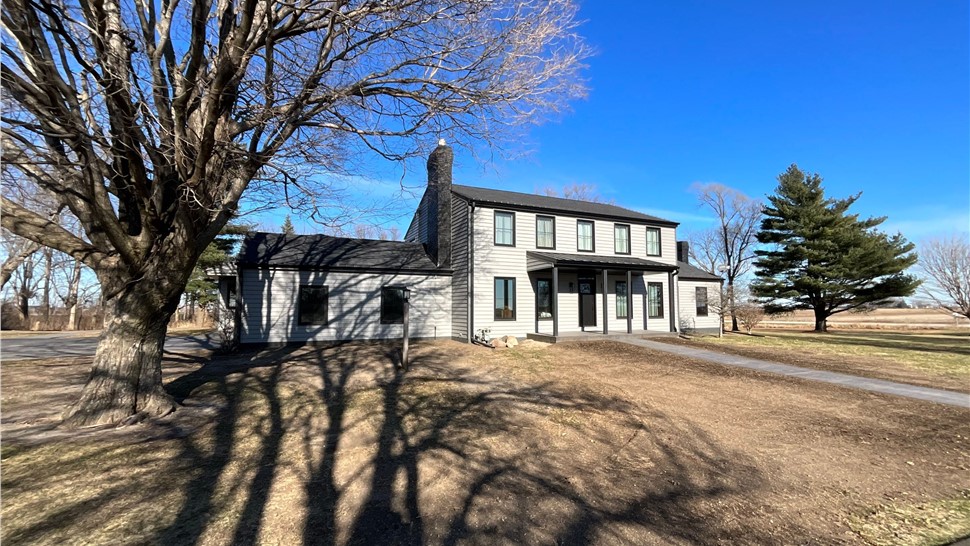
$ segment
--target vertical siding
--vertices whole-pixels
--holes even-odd
[[[380,325],[381,287],[389,285],[402,285],[411,288],[410,333],[411,337],[430,337],[447,338],[451,336],[451,277],[445,276],[411,275],[387,273],[343,273],[270,269],[244,269],[242,273],[242,291],[243,298],[241,342],[250,343],[400,338],[403,332],[400,324]],[[307,284],[328,286],[329,296],[328,309],[329,321],[327,325],[298,325],[298,286]]]
[[[452,336],[461,339],[468,339],[468,306],[469,284],[468,265],[469,251],[469,227],[468,216],[469,206],[467,202],[452,194],[452,266],[454,273],[452,279],[452,306],[451,310],[452,322]]]
[[[713,282],[686,280],[680,280],[678,283],[680,315],[680,321],[681,329],[714,329],[719,328],[719,317],[715,314],[712,302],[719,296],[720,286],[719,282]],[[707,317],[696,317],[696,287],[706,287],[708,291],[709,313]]]

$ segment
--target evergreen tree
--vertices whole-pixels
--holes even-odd
[[[252,231],[253,226],[229,222],[223,229],[203,251],[186,285],[185,296],[190,302],[201,307],[207,307],[214,302],[218,296],[216,282],[206,273],[210,270],[229,265],[232,261],[235,246],[239,241],[241,237]]]
[[[919,284],[917,279],[902,272],[917,262],[914,246],[899,234],[891,236],[873,229],[884,221],[885,217],[860,220],[857,214],[849,214],[848,210],[861,194],[844,199],[826,198],[819,174],[806,175],[794,164],[778,177],[779,183],[774,195],[769,196],[757,238],[769,248],[756,251],[756,280],[751,287],[753,294],[762,299],[768,312],[782,312],[797,309],[814,309],[816,331],[827,332],[827,318],[834,314],[892,298],[911,295]]]
[[[295,235],[295,230],[289,215],[287,215],[281,227],[282,234],[287,235]]]

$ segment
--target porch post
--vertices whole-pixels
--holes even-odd
[[[627,333],[632,335],[633,298],[632,293],[632,271],[628,269],[626,273],[627,309]]]
[[[552,292],[552,300],[553,322],[553,336],[557,338],[559,333],[558,322],[559,315],[558,310],[558,302],[559,280],[558,275],[559,271],[557,266],[553,265]]]
[[[602,269],[603,283],[603,313],[602,317],[603,323],[603,331],[604,335],[608,335],[608,269]]]
[[[672,271],[668,271],[670,302],[670,332],[674,333],[678,332],[677,321],[675,315],[678,310],[676,304],[677,300],[677,296],[675,292],[675,287],[674,272]]]

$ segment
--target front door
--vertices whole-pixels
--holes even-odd
[[[594,276],[579,276],[578,283],[580,298],[580,327],[596,326],[596,285]]]

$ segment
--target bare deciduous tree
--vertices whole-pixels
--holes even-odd
[[[13,232],[81,260],[98,274],[106,310],[105,326],[88,383],[64,419],[70,425],[127,422],[172,411],[175,403],[162,387],[160,364],[166,326],[200,254],[237,210],[244,192],[266,192],[260,199],[308,206],[314,215],[338,205],[321,177],[303,176],[309,168],[339,170],[350,150],[370,150],[392,160],[418,155],[441,135],[462,144],[508,136],[507,130],[558,112],[586,90],[578,74],[589,49],[576,33],[576,4],[571,0],[404,0],[395,2],[298,0],[287,2],[185,0],[181,2],[38,0],[9,0],[2,5],[2,83],[9,103],[2,121],[2,160],[69,208],[84,229],[83,238],[6,198],[2,200],[2,226]]]
[[[693,190],[700,204],[714,213],[717,222],[715,226],[690,237],[690,248],[691,258],[710,273],[717,275],[724,273],[727,280],[726,295],[732,319],[731,331],[739,331],[739,326],[734,308],[736,303],[735,286],[737,279],[749,271],[755,257],[754,249],[757,244],[756,235],[758,231],[762,212],[762,204],[740,192],[721,184],[695,184]]]
[[[606,200],[600,193],[596,185],[587,183],[571,183],[563,186],[560,191],[552,187],[545,187],[541,193],[547,196],[598,203],[615,204],[613,199]]]
[[[920,245],[919,266],[923,274],[923,291],[939,305],[949,311],[970,318],[970,245],[967,234],[957,234],[947,237],[925,241]]]

